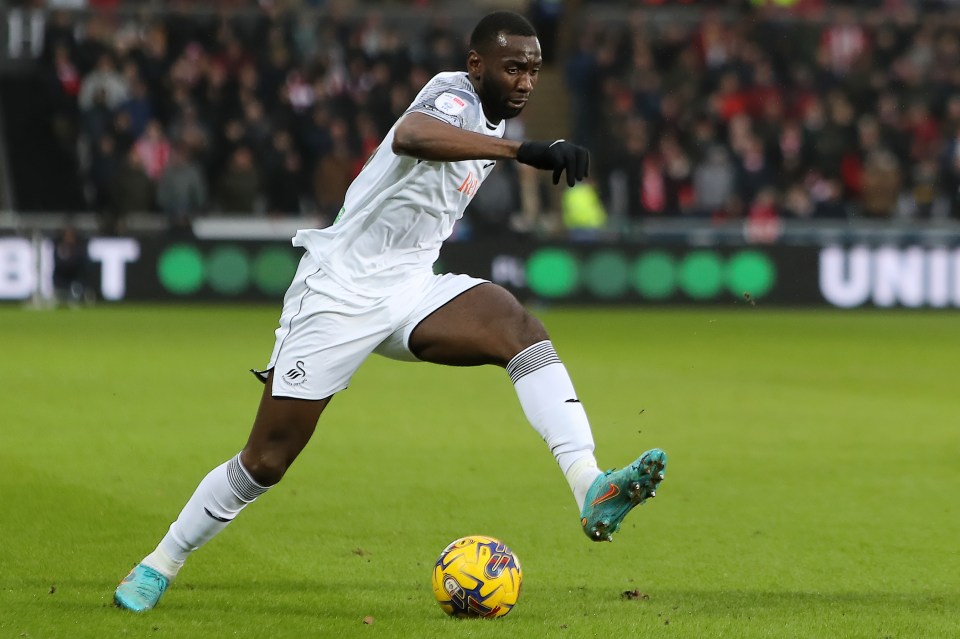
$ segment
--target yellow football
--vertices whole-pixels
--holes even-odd
[[[457,617],[482,617],[489,618],[505,616],[516,605],[521,591],[522,571],[518,558],[503,542],[489,536],[472,535],[458,539],[447,546],[440,555],[434,567],[432,579],[433,592],[442,609],[448,614]]]

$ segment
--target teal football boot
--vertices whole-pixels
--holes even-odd
[[[136,566],[123,580],[116,590],[114,596],[114,602],[118,607],[137,612],[142,612],[154,608],[169,585],[170,581],[167,577],[154,569],[141,563]]]
[[[657,487],[664,478],[664,472],[667,460],[666,454],[661,449],[650,449],[632,464],[618,471],[611,470],[599,476],[587,491],[581,516],[581,525],[586,535],[593,541],[612,541],[612,537],[619,529],[624,518],[636,506],[655,496]]]

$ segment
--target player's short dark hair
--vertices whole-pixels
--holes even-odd
[[[496,11],[487,15],[478,22],[471,35],[469,45],[472,50],[483,51],[493,43],[499,34],[518,36],[537,36],[536,30],[530,22],[520,14],[510,11]]]

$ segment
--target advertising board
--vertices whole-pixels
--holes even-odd
[[[863,246],[666,247],[629,244],[548,244],[519,240],[500,242],[454,242],[444,246],[437,271],[461,272],[489,279],[508,288],[523,300],[576,304],[701,304],[760,303],[789,306],[960,308],[960,246]],[[167,241],[158,238],[97,237],[87,240],[86,285],[105,301],[280,301],[295,270],[302,251],[278,241]],[[52,297],[54,289],[55,247],[51,240],[0,236],[0,301]]]

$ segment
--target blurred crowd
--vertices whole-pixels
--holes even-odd
[[[173,227],[184,227],[199,213],[315,215],[329,222],[340,208],[346,188],[387,131],[434,72],[462,66],[462,36],[439,14],[412,37],[385,24],[375,11],[357,23],[333,14],[322,19],[278,11],[265,4],[262,10],[231,15],[165,13],[153,17],[128,19],[97,13],[81,18],[69,12],[55,12],[47,22],[43,57],[57,109],[58,130],[76,142],[89,206],[104,213],[106,227],[119,231],[128,212],[153,211],[164,213]]]
[[[909,7],[857,10],[842,7],[810,18],[747,3],[751,8],[732,14],[708,8],[691,19],[661,21],[638,9],[615,21],[584,22],[570,31],[569,49],[550,61],[566,78],[571,109],[570,136],[593,150],[592,192],[565,199],[563,204],[590,202],[584,226],[603,226],[608,218],[625,225],[653,217],[697,216],[718,219],[960,218],[960,25],[953,15]],[[358,19],[333,13],[287,12],[263,2],[256,12],[139,15],[52,13],[46,23],[42,58],[57,111],[57,130],[77,151],[88,207],[103,213],[105,230],[120,231],[129,212],[150,211],[165,215],[172,229],[186,229],[198,214],[309,215],[328,222],[336,216],[348,184],[425,82],[437,71],[463,68],[466,32],[438,10],[403,25],[390,24],[375,10]],[[493,186],[477,193],[475,226],[495,230],[508,213],[545,207],[529,177],[513,163],[499,163]],[[523,137],[522,122],[516,122],[508,135]]]
[[[572,136],[594,148],[603,199],[628,219],[681,215],[762,220],[859,217],[876,219],[960,217],[960,24],[955,13],[917,10],[913,3],[871,2],[875,9],[857,11],[847,6],[801,3],[799,15],[773,3],[755,2],[759,7],[732,21],[717,11],[706,11],[695,21],[654,22],[648,13],[636,12],[620,24],[594,24],[581,30],[566,69],[574,115]]]

